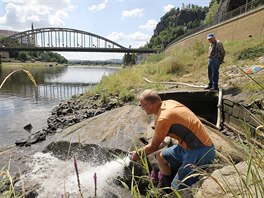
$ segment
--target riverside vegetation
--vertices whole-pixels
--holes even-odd
[[[111,75],[103,77],[102,81],[93,89],[90,89],[77,99],[82,104],[88,103],[88,97],[98,94],[101,103],[107,103],[112,96],[118,95],[120,102],[131,102],[136,103],[137,94],[142,90],[148,88],[159,90],[175,89],[175,87],[167,86],[163,84],[145,82],[144,77],[157,82],[169,81],[170,82],[183,82],[204,85],[207,83],[207,43],[194,43],[189,49],[171,49],[163,53],[151,55],[143,62],[133,67],[127,67]],[[229,93],[236,88],[236,91],[247,94],[250,101],[261,98],[263,99],[263,88],[247,77],[247,75],[239,70],[235,70],[240,73],[235,81],[233,76],[226,75],[227,71],[238,67],[245,69],[251,65],[259,64],[259,58],[263,58],[264,50],[264,38],[252,38],[241,41],[225,41],[224,43],[227,54],[225,62],[220,69],[220,80],[224,93]],[[247,138],[247,144],[243,144],[242,140],[237,142],[238,146],[242,148],[244,155],[244,164],[247,165],[243,168],[237,166],[236,162],[229,158],[225,157],[227,164],[229,164],[229,169],[233,169],[239,176],[234,183],[227,179],[222,181],[217,180],[215,176],[201,170],[198,172],[202,177],[211,178],[212,182],[217,184],[222,193],[229,193],[230,196],[237,197],[261,197],[264,193],[263,172],[264,166],[263,157],[263,150],[254,144],[251,140],[251,135],[249,130],[245,128],[244,132]],[[17,197],[13,184],[15,182],[8,170],[2,169],[1,174],[0,188],[9,184],[10,188],[2,194],[5,197]],[[131,190],[132,197],[141,197],[136,181],[138,178],[134,176],[131,186],[125,186]],[[264,84],[263,70],[253,76],[254,80],[260,84]],[[142,156],[142,164],[148,174],[150,174],[149,167]],[[202,197],[198,189],[192,189],[193,193],[198,197]],[[149,197],[153,195],[153,191],[149,190],[145,196]],[[217,163],[213,165],[216,170],[222,165]],[[178,192],[174,192],[174,196],[181,197]],[[154,194],[158,197],[159,192],[154,190]],[[149,188],[153,188],[152,184]]]
[[[135,99],[139,91],[148,88],[153,88],[159,90],[165,90],[171,88],[162,84],[150,84],[145,81],[143,77],[158,82],[166,81],[173,82],[182,82],[191,83],[199,85],[206,85],[208,80],[207,73],[207,59],[208,43],[195,42],[191,47],[184,49],[177,49],[173,48],[162,53],[149,55],[149,57],[141,63],[133,67],[127,67],[109,76],[105,76],[97,86],[93,90],[89,90],[84,94],[83,99],[85,102],[85,96],[99,92],[103,101],[107,100],[108,95],[114,95],[118,94],[123,101],[131,100]],[[228,93],[235,88],[240,92],[246,93],[250,96],[250,100],[253,100],[260,96],[256,93],[263,93],[263,88],[250,79],[246,74],[238,70],[239,79],[234,81],[234,76],[230,76],[226,74],[229,69],[240,68],[245,70],[252,65],[256,65],[261,64],[258,59],[263,59],[264,49],[264,37],[260,38],[251,38],[240,41],[222,41],[225,47],[226,53],[225,63],[220,66],[220,84],[224,92]],[[264,84],[263,73],[260,72],[252,77],[260,84]]]

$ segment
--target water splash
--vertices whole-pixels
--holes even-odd
[[[38,192],[38,198],[55,197],[59,197],[64,194],[68,194],[72,196],[77,196],[79,193],[75,170],[74,171],[73,161],[62,161],[48,153],[36,153],[33,157],[33,162],[31,163],[32,171],[24,177],[24,181],[33,181],[40,184],[40,188]],[[94,166],[86,162],[78,161],[78,167],[81,186],[82,192],[85,197],[93,197],[95,188],[94,183],[94,175],[96,172],[97,178],[97,197],[103,197],[108,191],[114,187],[113,180],[118,177],[123,177],[124,167],[129,165],[130,161],[129,156],[122,159],[118,159],[111,161],[99,166]]]

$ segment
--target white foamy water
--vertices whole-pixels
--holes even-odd
[[[32,172],[24,176],[24,182],[33,181],[40,184],[41,188],[38,192],[39,195],[38,198],[56,197],[61,197],[66,192],[74,197],[80,197],[78,185],[77,178],[74,166],[73,159],[70,161],[62,161],[48,153],[36,153],[34,156],[33,162],[30,166],[33,168]],[[95,192],[94,177],[95,172],[97,176],[97,196],[99,197],[104,196],[104,194],[114,187],[113,180],[119,176],[123,177],[124,167],[129,165],[130,160],[127,156],[123,159],[119,159],[111,161],[99,166],[94,167],[90,164],[86,162],[77,161],[82,193],[84,197],[93,197]]]

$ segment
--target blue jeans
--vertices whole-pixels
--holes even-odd
[[[176,174],[171,184],[172,187],[177,190],[182,189],[184,188],[192,185],[198,181],[198,177],[191,177],[187,179],[182,182],[183,179],[188,176],[196,172],[194,170],[190,165],[199,166],[203,166],[201,167],[206,168],[209,166],[205,166],[212,163],[215,157],[215,149],[214,145],[213,145],[209,147],[203,146],[205,147],[190,150],[184,149],[178,145],[173,146],[163,150],[162,154],[165,159],[169,164],[171,168],[172,172],[172,174]]]
[[[220,63],[218,58],[210,58],[208,61],[208,70],[209,86],[211,87],[218,88],[219,73],[219,69]]]

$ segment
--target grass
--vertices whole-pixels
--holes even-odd
[[[113,94],[120,94],[124,99],[129,98],[131,99],[136,98],[137,93],[142,90],[148,88],[152,88],[158,90],[165,90],[169,88],[165,86],[157,84],[153,85],[144,81],[143,76],[153,81],[160,81],[183,82],[196,84],[197,83],[206,85],[208,83],[207,70],[207,55],[208,43],[195,42],[191,47],[183,49],[173,48],[159,54],[152,54],[145,60],[141,63],[131,68],[125,68],[116,73],[103,78],[100,84],[96,86],[94,91],[97,93],[103,93],[107,96]],[[234,65],[244,68],[251,65],[260,64],[257,59],[260,55],[259,51],[263,52],[264,38],[248,38],[250,39],[235,41],[235,40],[223,42],[226,52],[225,63],[220,66],[220,85],[223,85],[233,77],[227,76],[224,72],[230,68],[228,67]],[[244,75],[241,82],[232,83],[232,86],[237,87],[243,92],[254,93],[263,91],[261,87],[257,86],[253,81],[248,78]],[[256,75],[252,77],[261,84],[264,84],[264,79],[262,75]]]

